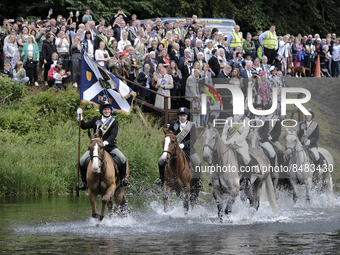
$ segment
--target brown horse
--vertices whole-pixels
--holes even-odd
[[[115,198],[115,212],[122,211],[126,209],[126,202],[124,197],[124,193],[125,189],[121,185],[120,179],[116,174],[114,163],[111,156],[108,152],[104,150],[104,147],[102,139],[102,133],[100,129],[99,134],[92,135],[90,130],[88,130],[88,135],[90,139],[89,150],[91,159],[87,167],[87,181],[89,198],[92,206],[92,217],[97,218],[99,217],[99,220],[103,220],[106,204],[110,213],[112,210],[112,203],[111,198],[113,194]],[[99,216],[97,208],[96,198],[98,195],[102,195],[102,206],[101,211]],[[127,163],[127,178],[129,174],[129,168]]]
[[[164,189],[163,193],[164,207],[164,211],[167,212],[167,202],[170,191],[175,190],[178,197],[181,197],[184,192],[183,203],[185,210],[186,215],[189,208],[190,187],[191,179],[191,173],[189,164],[187,160],[184,152],[179,146],[178,139],[177,141],[176,133],[168,132],[163,128],[163,131],[165,135],[163,142],[163,153],[161,157],[166,163],[164,174]]]

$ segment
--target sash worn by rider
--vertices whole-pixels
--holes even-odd
[[[306,141],[307,141],[309,136],[313,133],[317,126],[317,123],[313,121],[307,128],[308,129],[305,129],[304,133],[301,139],[301,141],[305,142]]]
[[[108,42],[105,37],[100,34],[98,36],[105,44],[108,50],[114,55],[114,51],[113,50],[110,46]]]
[[[247,117],[244,115],[240,117],[235,123],[239,123],[236,128],[233,124],[228,130],[227,136],[229,140],[236,132],[237,132],[242,125],[239,125],[245,121],[243,120]]]
[[[189,133],[193,124],[192,122],[188,121],[187,125],[184,127],[182,131],[178,134],[177,134],[176,138],[177,136],[178,143],[181,143],[184,139]]]
[[[100,129],[102,132],[103,137],[104,135],[109,129],[113,123],[115,119],[115,117],[114,119],[111,115],[101,126],[97,131],[96,133],[97,135]]]

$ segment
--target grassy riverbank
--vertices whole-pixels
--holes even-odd
[[[78,123],[76,119],[76,110],[79,105],[79,91],[71,87],[66,91],[56,91],[45,86],[27,88],[22,85],[16,84],[0,78],[0,181],[0,196],[43,194],[58,194],[74,192],[76,185],[78,150]],[[163,133],[155,120],[147,117],[145,123],[135,112],[127,116],[120,114],[115,116],[119,121],[118,147],[128,158],[131,170],[130,179],[132,186],[129,190],[135,193],[153,188],[152,182],[158,177],[158,168],[157,163],[162,150]],[[327,100],[316,97],[320,94],[312,89],[318,87],[311,80],[306,87],[312,91],[313,98],[305,107],[312,107],[316,112],[316,119],[320,126],[320,138],[319,145],[329,150],[335,159],[334,171],[332,175],[335,183],[340,180],[340,160],[339,151],[340,137],[337,129],[338,119],[331,110],[333,103],[338,103],[337,99]],[[84,120],[89,120],[95,115],[99,115],[98,110],[91,105],[84,104]],[[81,132],[81,155],[86,151],[89,141],[86,130]],[[203,151],[200,147],[202,130],[198,128],[198,139],[196,147],[200,157]],[[333,85],[328,85],[327,90],[323,87],[323,94],[338,90],[336,80]],[[207,185],[209,174],[204,174],[206,190],[210,189]],[[296,113],[293,118],[297,119]],[[303,83],[299,86],[304,87]]]
[[[42,194],[56,194],[74,192],[76,184],[78,149],[78,123],[76,119],[76,110],[79,104],[79,92],[73,88],[65,92],[52,89],[35,93],[27,93],[26,87],[22,87],[22,93],[13,98],[10,102],[6,99],[6,103],[0,107],[0,153],[1,157],[0,174],[0,196]],[[135,113],[125,117],[123,114],[116,116],[119,122],[118,146],[129,160],[131,172],[132,191],[140,191],[149,186],[158,176],[157,166],[158,158],[161,152],[161,145],[163,136],[158,124],[149,119],[145,124]],[[99,113],[92,105],[84,105],[84,119],[88,120]],[[89,143],[87,131],[81,131],[81,154],[85,152]],[[10,89],[5,91],[0,83],[0,100],[11,93]],[[11,85],[17,88],[21,85]]]

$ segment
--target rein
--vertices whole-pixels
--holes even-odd
[[[103,157],[97,156],[90,156],[91,158],[92,163],[94,158],[98,158],[101,162],[99,166],[99,167],[101,170],[100,174],[99,175],[99,191],[101,194],[101,181],[103,176],[105,175],[106,171],[106,166],[104,169],[104,163],[108,163],[106,161],[106,154],[104,149],[104,155]],[[91,139],[91,141],[94,140],[101,140],[101,138],[95,138]]]
[[[168,151],[164,150],[163,153],[165,152],[170,154],[170,158],[166,160],[166,164],[169,164],[171,160],[176,159],[182,154],[183,154],[183,150],[181,148],[181,152],[177,155],[175,156],[171,156],[175,153],[171,151]],[[176,176],[177,175],[172,175],[169,170],[170,177],[173,178],[174,181],[183,173],[186,167],[185,161],[184,160],[184,164],[183,168],[180,173]],[[174,147],[173,150],[174,151],[176,151],[177,147],[177,143],[179,142],[176,142]],[[177,141],[177,137],[175,135],[171,134],[167,134],[164,136],[175,136]],[[171,172],[173,172],[172,170]]]

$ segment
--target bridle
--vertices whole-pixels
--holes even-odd
[[[104,156],[103,158],[99,156],[90,156],[91,160],[93,161],[94,158],[98,158],[101,162],[101,164],[99,166],[100,169],[102,169],[102,167],[106,161],[105,162],[106,158],[106,154],[104,150]],[[94,138],[89,141],[97,140],[101,140],[101,138]],[[105,171],[102,173],[105,174]]]
[[[172,151],[163,150],[163,154],[165,152],[170,154],[170,158],[167,159],[168,162],[173,159],[175,159],[179,157],[183,152],[182,148],[181,151],[178,155],[174,156],[173,155],[175,152],[177,148],[177,143],[179,142],[176,142]],[[171,134],[166,134],[165,137],[170,136],[174,136],[176,139],[177,141],[177,137],[175,135]]]

